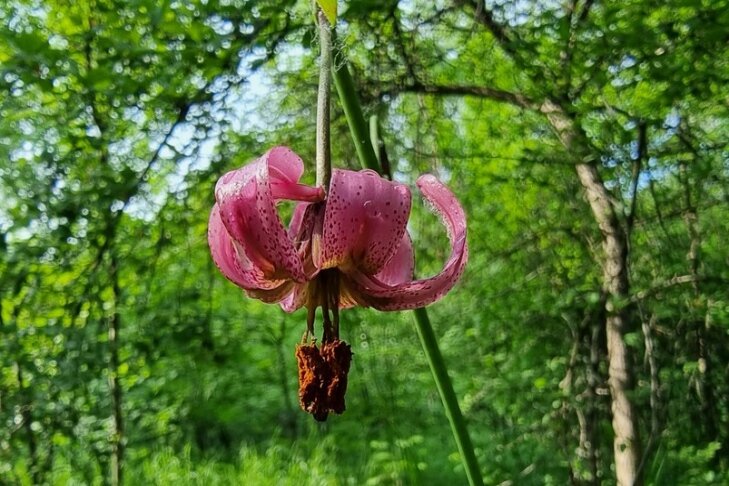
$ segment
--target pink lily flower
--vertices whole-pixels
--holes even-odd
[[[304,162],[287,147],[275,147],[258,159],[221,177],[215,188],[216,202],[209,219],[208,239],[213,259],[223,274],[251,297],[270,303],[279,302],[284,310],[291,312],[303,306],[311,311],[318,306],[334,311],[356,305],[387,311],[409,309],[425,306],[443,297],[455,284],[463,272],[468,256],[465,213],[453,194],[432,175],[423,175],[416,182],[423,195],[444,223],[451,245],[451,253],[441,272],[431,278],[413,280],[414,261],[412,245],[406,226],[411,207],[411,196],[408,186],[382,178],[372,170],[353,171],[334,168],[326,201],[323,189],[299,184]],[[287,231],[276,211],[276,203],[283,200],[299,201]]]
[[[422,307],[443,297],[455,284],[463,272],[468,257],[465,214],[454,195],[432,175],[423,175],[417,181],[418,187],[445,225],[451,245],[451,253],[441,272],[430,278],[413,280],[413,249],[406,227],[411,207],[411,195],[407,186],[386,180],[373,171],[333,170],[327,196],[321,188],[298,183],[304,169],[302,160],[287,147],[276,147],[244,167],[227,173],[218,182],[215,189],[216,202],[210,215],[208,239],[214,261],[225,276],[252,297],[268,303],[278,303],[289,313],[305,305],[308,309],[307,330],[296,352],[299,369],[299,397],[302,408],[323,422],[330,412],[341,413],[345,410],[344,397],[352,355],[350,346],[339,339],[339,309],[358,305],[386,311]],[[287,230],[276,211],[276,203],[283,200],[298,201]],[[309,335],[314,333],[315,310],[322,306],[323,332],[321,347],[308,343]]]

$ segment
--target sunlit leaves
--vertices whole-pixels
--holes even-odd
[[[105,473],[109,453],[108,320],[115,308],[110,288],[109,249],[120,259],[121,376],[127,421],[128,483],[172,480],[193,471],[235,484],[253,478],[290,480],[294,484],[358,483],[453,484],[464,482],[433,383],[407,316],[359,311],[342,312],[342,332],[356,353],[347,414],[321,431],[301,422],[296,407],[293,347],[302,334],[305,315],[286,315],[246,300],[216,273],[205,244],[206,219],[216,178],[274,144],[289,143],[309,161],[313,159],[316,47],[310,2],[100,0],[88,2],[10,0],[0,10],[0,478],[32,484],[30,439],[35,439],[38,461],[49,483],[91,483]],[[601,322],[601,235],[584,202],[569,159],[541,113],[493,100],[397,91],[414,83],[485,86],[524,94],[531,99],[565,95],[597,157],[620,216],[629,214],[638,122],[647,123],[648,147],[639,181],[636,218],[629,249],[633,302],[630,340],[639,362],[636,397],[645,438],[650,436],[650,377],[640,323],[652,323],[665,427],[646,466],[648,482],[726,482],[727,381],[729,304],[727,297],[727,119],[726,2],[485,2],[518,34],[513,45],[529,63],[522,71],[463,2],[352,1],[341,4],[338,46],[350,57],[368,113],[378,113],[396,179],[412,183],[414,173],[433,171],[456,190],[468,213],[471,260],[459,289],[430,311],[489,483],[563,484],[589,470],[579,454],[579,411],[596,413],[600,479],[608,481],[612,452],[603,337],[592,325]],[[445,239],[433,216],[419,206],[412,229],[420,272],[431,273],[442,263]],[[334,161],[340,167],[356,165],[349,132],[333,104]],[[695,212],[699,282],[671,284],[671,279],[691,274],[689,223]],[[707,361],[704,374],[698,358],[702,331]],[[22,412],[35,414],[26,429]],[[712,404],[717,427],[711,439]],[[571,17],[564,5],[577,5]]]

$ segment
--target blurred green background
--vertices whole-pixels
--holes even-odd
[[[0,7],[0,484],[153,484],[428,485],[465,484],[466,477],[409,314],[356,309],[342,313],[342,335],[355,351],[345,414],[320,425],[298,408],[294,346],[305,328],[305,311],[291,314],[246,298],[216,270],[207,249],[206,229],[216,178],[279,144],[289,145],[307,161],[307,182],[313,182],[317,48],[311,8],[307,1],[182,0],[6,0]],[[473,440],[486,484],[615,484],[606,327],[610,314],[624,317],[623,339],[635,379],[626,393],[634,407],[646,484],[729,484],[729,83],[729,4],[716,0],[412,1],[341,1],[336,50],[349,58],[367,116],[377,113],[396,180],[411,184],[423,172],[435,173],[459,196],[469,217],[470,262],[459,286],[429,311]],[[594,167],[625,248],[617,257],[627,266],[627,287],[616,293],[605,289],[605,238],[575,167]],[[449,252],[444,229],[416,198],[410,225],[419,276],[437,273]],[[333,106],[333,157],[337,167],[359,167],[349,133],[336,97]],[[565,132],[549,107],[558,107]]]

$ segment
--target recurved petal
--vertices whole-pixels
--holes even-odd
[[[258,175],[265,177],[271,189],[271,194],[275,200],[289,200],[314,202],[323,200],[324,192],[322,188],[305,185],[298,182],[304,171],[303,162],[299,156],[287,147],[279,146],[271,149],[262,156],[240,168],[224,174],[218,181],[215,188],[216,200],[224,197],[229,193],[236,193],[252,179]]]
[[[348,274],[350,287],[357,296],[358,301],[380,310],[393,310],[412,309],[425,306],[443,297],[455,284],[462,274],[468,258],[468,251],[466,239],[466,224],[465,213],[453,194],[432,175],[424,175],[419,178],[417,183],[426,199],[440,217],[446,227],[451,246],[451,253],[441,272],[434,277],[396,284],[388,283],[377,277],[371,277],[357,270]]]
[[[298,183],[304,171],[304,166],[301,158],[290,149],[286,147],[281,146],[272,148],[268,153],[268,168],[271,188],[274,199],[279,200],[289,200],[314,202],[323,200],[325,195],[324,190],[320,187],[314,187]]]
[[[275,204],[277,200],[285,198],[297,200],[317,200],[324,196],[321,188],[310,188],[297,183],[303,171],[303,164],[300,158],[289,149],[284,147],[276,147],[255,161],[235,171],[230,172],[222,177],[216,186],[216,197],[220,211],[220,217],[228,233],[233,240],[238,251],[242,251],[254,266],[261,270],[266,278],[271,280],[290,279],[300,282],[305,280],[301,259],[296,250],[293,241],[284,227],[276,210]]]
[[[271,289],[280,286],[283,281],[279,279],[269,279],[264,275],[264,271],[251,262],[243,251],[239,250],[230,237],[221,219],[219,207],[216,203],[211,212],[208,229],[208,240],[213,260],[224,275],[235,284],[245,289]]]
[[[391,258],[398,248],[406,227],[411,205],[411,195],[407,186],[386,180],[373,171],[365,170],[357,172],[346,170],[333,170],[323,223],[321,251],[315,258],[318,268],[355,267],[369,275],[376,274]]]

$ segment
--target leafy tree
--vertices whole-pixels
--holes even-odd
[[[305,317],[249,300],[220,276],[209,258],[205,233],[216,178],[274,145],[285,144],[313,162],[317,40],[307,2],[199,1],[194,2],[11,0],[0,6],[0,421],[0,479],[10,484],[192,482],[304,484],[458,484],[465,478],[408,316],[359,309],[342,314],[342,331],[355,352],[346,414],[318,427],[297,410],[293,347],[303,333]],[[729,316],[727,251],[729,196],[726,35],[729,12],[725,1],[669,0],[530,2],[455,0],[451,2],[341,2],[336,49],[350,59],[367,114],[377,114],[394,177],[411,183],[420,172],[433,171],[457,192],[469,215],[470,262],[459,289],[430,310],[488,484],[651,483],[709,484],[726,482],[729,420]],[[421,276],[437,271],[447,254],[446,240],[436,218],[417,204],[411,226]],[[357,168],[356,154],[339,105],[333,105],[333,156],[337,166]]]

